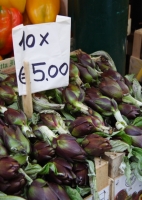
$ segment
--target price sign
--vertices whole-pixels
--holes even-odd
[[[70,48],[70,40],[71,18],[69,17],[61,16],[57,15],[56,22],[51,23],[47,23],[32,25],[28,25],[26,26],[20,25],[12,29],[12,33],[14,50],[16,71],[17,78],[18,84],[19,95],[26,95],[26,85],[24,67],[24,62],[29,62],[30,72],[31,88],[31,92],[34,93],[45,90],[50,89],[66,86],[69,84],[69,70]]]

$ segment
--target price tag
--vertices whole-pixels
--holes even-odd
[[[19,95],[26,95],[26,85],[24,69],[24,62],[29,62],[30,71],[31,89],[31,93],[34,93],[50,89],[66,86],[69,84],[69,71],[70,49],[70,40],[71,18],[69,17],[61,16],[57,15],[56,22],[51,23],[47,23],[32,25],[28,25],[26,26],[20,25],[12,29],[12,33],[14,50],[16,71],[17,78],[18,84]]]

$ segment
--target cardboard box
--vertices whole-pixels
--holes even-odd
[[[125,199],[124,196],[127,197],[125,196],[129,197],[126,199],[131,199],[132,195],[137,195],[139,191],[142,191],[142,182],[140,182],[135,176],[133,172],[131,175],[130,181],[131,179],[131,183],[129,183],[125,175],[121,175],[117,177],[114,179],[112,179],[112,182],[110,190],[110,200],[115,200],[117,195],[117,199],[122,199],[122,200]],[[119,195],[119,198],[118,197]]]
[[[15,62],[14,57],[13,57],[3,60],[0,61],[0,72],[6,73],[7,74],[11,74],[15,73]]]
[[[109,185],[103,189],[99,192],[98,191],[99,199],[100,200],[110,200],[110,196],[109,198],[110,194],[110,190],[109,192],[110,188],[109,190]],[[92,200],[92,198],[93,200],[92,195],[87,196],[89,197],[84,198],[84,200]]]
[[[105,152],[105,156],[104,154],[103,159],[108,161],[108,175],[110,178],[114,178],[118,176],[119,174],[120,176],[120,172],[119,167],[122,161],[125,154],[123,153],[107,152]]]

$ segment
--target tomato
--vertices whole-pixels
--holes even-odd
[[[23,17],[19,10],[15,8],[7,8],[3,6],[0,6],[0,55],[5,55],[11,52],[13,48],[12,35],[12,28],[22,23],[23,21]]]

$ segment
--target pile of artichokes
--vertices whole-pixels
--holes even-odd
[[[37,93],[32,95],[34,112],[32,118],[28,119],[22,108],[21,98],[18,94],[16,74],[10,75],[0,73],[0,195],[5,199],[48,200],[65,200],[74,199],[80,200],[90,193],[92,193],[91,189],[89,176],[90,172],[89,161],[94,162],[94,157],[102,157],[106,151],[125,152],[124,164],[132,170],[136,168],[139,169],[142,165],[141,151],[142,145],[142,123],[141,110],[142,102],[140,85],[133,75],[122,76],[116,69],[114,62],[108,54],[102,51],[96,52],[91,55],[79,50],[70,55],[69,85],[66,87],[54,89]],[[125,174],[127,169],[123,168]],[[138,177],[142,177],[141,173]]]

